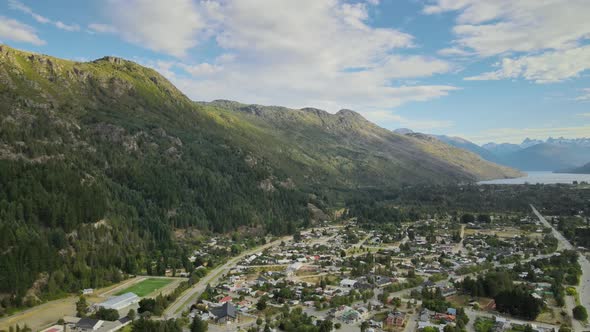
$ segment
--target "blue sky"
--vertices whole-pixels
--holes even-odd
[[[80,61],[87,61],[107,55],[120,56],[154,68],[163,74],[194,100],[232,99],[243,102],[301,107],[316,107],[335,112],[342,108],[354,109],[379,125],[391,129],[406,127],[422,132],[461,136],[479,143],[494,142],[519,142],[526,137],[537,138],[590,136],[590,23],[590,1],[584,0],[300,0],[169,0],[165,1],[131,0],[76,1],[72,0],[33,1],[0,0],[0,42],[22,49]]]

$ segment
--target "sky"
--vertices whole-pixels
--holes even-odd
[[[464,137],[477,143],[498,142],[518,143],[527,137],[541,139],[549,137],[590,137],[590,0],[211,0],[54,0],[48,1],[0,0],[0,42],[16,48],[79,61],[88,61],[108,55],[123,57],[158,70],[193,100],[208,101],[219,99],[296,108],[315,107],[334,113],[341,109],[352,109],[386,129],[407,128],[422,132]]]

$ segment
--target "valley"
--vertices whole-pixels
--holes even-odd
[[[485,180],[518,178],[524,173],[479,156],[466,141],[454,144],[452,139],[411,132],[397,133],[372,123],[355,111],[344,109],[334,113],[310,107],[300,109],[217,100],[210,102],[193,102],[155,70],[114,56],[83,63],[22,51],[0,45],[0,61],[0,205],[0,330],[62,331],[66,328],[112,331],[121,329],[183,331],[207,324],[210,330],[238,329],[331,330],[337,326],[345,330],[474,330],[476,321],[508,329],[531,324],[543,329],[573,326],[580,329],[585,323],[572,318],[577,296],[563,294],[572,287],[586,307],[588,290],[580,280],[586,278],[585,249],[590,240],[582,224],[589,213],[587,182],[552,185],[477,185]],[[545,221],[534,220],[529,203],[558,218],[578,218],[560,229],[577,242],[575,247],[563,241]]]
[[[209,103],[194,103],[156,71],[119,58],[106,57],[90,62],[77,62],[21,51],[2,45],[0,51],[0,110],[2,118],[0,134],[0,250],[12,254],[0,256],[0,268],[12,272],[0,274],[0,293],[5,293],[0,313],[35,305],[85,288],[101,288],[120,281],[126,274],[162,274],[168,266],[189,268],[186,251],[174,238],[174,230],[191,228],[206,233],[227,233],[249,227],[254,233],[287,234],[330,216],[331,211],[357,195],[356,190],[379,190],[420,183],[448,184],[519,175],[518,171],[486,162],[470,153],[422,136],[404,137],[377,126],[355,112],[344,110],[335,114],[309,108],[299,110],[220,101]],[[28,292],[36,281],[41,283],[37,291]]]
[[[590,0],[221,0],[0,0],[0,332],[590,332],[590,23]]]

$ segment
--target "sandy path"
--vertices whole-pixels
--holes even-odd
[[[34,331],[38,331],[50,326],[65,316],[76,316],[75,304],[78,300],[79,296],[70,296],[65,298],[48,302],[22,311],[10,316],[0,319],[0,331],[4,330],[8,331],[10,326],[21,325],[19,326],[27,325]],[[140,281],[146,277],[136,277],[124,281],[118,284],[97,290],[94,294],[86,297],[89,303],[103,302],[106,296]]]

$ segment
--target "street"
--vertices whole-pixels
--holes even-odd
[[[266,244],[244,252],[230,259],[224,264],[212,270],[197,283],[183,294],[173,303],[167,308],[162,316],[165,319],[176,318],[180,317],[183,311],[189,309],[191,305],[195,302],[206,288],[208,284],[214,285],[217,281],[237,264],[242,259],[257,252],[279,245],[282,241],[287,241],[293,237],[287,236]]]
[[[578,260],[582,270],[582,275],[580,279],[580,285],[576,286],[576,289],[579,295],[581,304],[588,309],[590,306],[590,263],[586,257],[582,254],[580,254]],[[575,250],[575,247],[559,232],[541,215],[533,205],[531,205],[532,210],[539,220],[542,223],[547,227],[551,228],[554,236],[558,239],[559,243],[558,247],[562,249]],[[571,321],[575,331],[581,331],[584,327],[581,322],[574,319]],[[567,313],[571,315],[574,304],[575,305],[574,301],[566,301]]]

